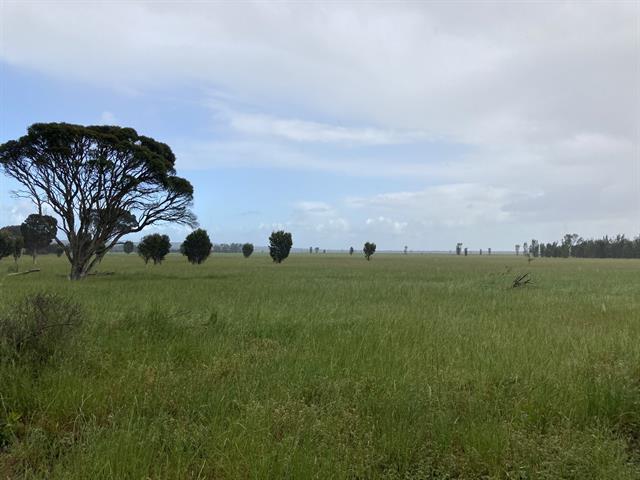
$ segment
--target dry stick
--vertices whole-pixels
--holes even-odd
[[[20,272],[16,272],[7,274],[7,276],[25,275],[28,274],[38,272],[40,272],[40,269],[31,269],[31,270]]]

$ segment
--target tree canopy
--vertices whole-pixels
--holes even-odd
[[[171,250],[171,243],[170,239],[167,235],[155,234],[151,234],[144,237],[143,238],[138,245],[138,253],[144,260],[146,265],[150,259],[155,264],[160,264]]]
[[[127,254],[129,254],[133,252],[135,248],[134,243],[131,241],[126,241],[123,246],[123,251]]]
[[[291,233],[280,230],[272,233],[269,238],[269,251],[271,257],[275,263],[280,263],[288,257],[293,244]]]
[[[251,256],[254,250],[254,245],[250,243],[244,243],[242,247],[242,252],[244,257],[247,258]]]
[[[21,257],[24,246],[24,239],[21,232],[21,227],[18,225],[14,225],[10,226],[7,226],[0,229],[0,235],[2,239],[0,242],[0,258],[11,255],[16,263],[16,270],[18,259]]]
[[[56,236],[57,232],[57,220],[53,217],[47,215],[35,214],[30,214],[21,225],[21,233],[24,240],[24,246],[28,253],[30,253],[34,261],[39,251],[47,248]]]
[[[206,230],[202,229],[197,229],[188,235],[182,244],[180,250],[182,254],[186,256],[189,262],[193,264],[202,264],[209,256],[212,248],[212,244]]]
[[[365,258],[369,261],[371,256],[375,253],[376,249],[376,244],[371,242],[366,242],[363,247],[363,251]]]
[[[28,128],[27,135],[0,145],[0,162],[5,173],[21,184],[23,188],[15,194],[30,199],[40,212],[47,205],[61,220],[58,229],[66,236],[67,245],[57,236],[55,241],[63,248],[71,266],[70,279],[83,278],[98,261],[126,234],[138,232],[158,222],[172,222],[195,226],[196,218],[190,210],[194,190],[189,182],[175,174],[175,156],[168,145],[139,134],[133,129],[114,126],[85,126],[62,123],[37,123]]]

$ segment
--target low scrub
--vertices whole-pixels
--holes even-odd
[[[36,293],[25,298],[0,316],[0,360],[12,362],[26,362],[38,364],[45,363],[69,338],[81,321],[81,312],[79,306],[70,300],[54,294],[46,293]]]

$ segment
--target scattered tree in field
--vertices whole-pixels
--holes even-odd
[[[408,253],[408,246],[405,245],[404,248],[404,252],[403,250],[404,255],[407,255]]]
[[[375,253],[376,249],[376,244],[371,242],[367,242],[364,244],[363,251],[364,255],[367,261],[369,261],[371,256]]]
[[[57,233],[57,220],[53,217],[45,215],[35,214],[30,214],[20,227],[25,249],[32,257],[34,264],[39,251],[45,249],[51,244]]]
[[[491,255],[492,251],[492,249],[490,248],[488,248],[488,255]]]
[[[529,251],[528,244],[529,243],[525,242],[523,244],[523,255],[529,257],[530,253]]]
[[[354,249],[352,245],[349,250],[349,255],[353,255],[354,251]]]
[[[188,235],[180,248],[181,253],[186,256],[189,262],[193,264],[201,264],[209,257],[212,248],[212,244],[206,230],[202,229],[197,229]]]
[[[69,278],[74,280],[84,278],[94,265],[124,236],[160,222],[174,222],[195,227],[196,219],[189,209],[193,196],[193,188],[188,181],[175,175],[175,157],[170,147],[151,138],[140,135],[133,129],[113,126],[84,126],[61,123],[39,123],[29,127],[27,135],[0,145],[0,162],[5,173],[21,184],[24,189],[16,194],[30,199],[41,213],[43,206],[49,207],[63,222],[57,227],[67,238],[67,245],[57,236],[54,241],[62,248],[71,265]]]
[[[0,259],[10,256],[13,249],[13,240],[6,231],[0,229]]]
[[[515,250],[517,257],[519,254],[520,248],[521,248],[520,244],[516,244],[515,246]]]
[[[530,250],[530,254],[537,258],[539,255],[539,243],[536,239],[532,239],[531,241]]]
[[[456,255],[461,255],[462,251],[462,247],[463,243],[457,243],[456,246]]]
[[[323,249],[323,254],[326,254],[326,249]]]
[[[482,251],[483,253],[482,249],[479,249],[479,255],[482,255]]]
[[[250,243],[245,243],[242,247],[242,253],[245,258],[249,258],[252,254],[254,250],[254,245]]]
[[[318,254],[319,252],[319,247],[315,247],[314,252],[315,250],[315,254]]]
[[[293,244],[292,241],[292,237],[291,233],[282,231],[273,232],[269,238],[269,251],[271,257],[275,263],[280,263],[288,257]]]
[[[133,242],[131,241],[126,241],[123,246],[123,250],[126,254],[130,254],[134,251],[135,247]]]
[[[464,255],[465,257],[468,256],[468,249],[466,246],[464,249]]]
[[[16,271],[18,270],[18,261],[22,254],[24,247],[24,240],[21,231],[21,227],[17,225],[13,225],[11,226],[7,226],[0,229],[0,233],[6,238],[3,242],[4,246],[3,245],[4,252],[1,256],[10,256],[14,259]]]
[[[313,247],[309,247],[309,253],[312,254],[313,252]]]
[[[146,265],[151,259],[154,264],[160,264],[171,250],[171,243],[170,239],[167,235],[155,234],[151,234],[144,237],[139,243],[137,249],[138,249],[138,253],[144,260]]]

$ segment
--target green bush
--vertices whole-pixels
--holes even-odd
[[[77,304],[69,300],[54,294],[46,293],[37,293],[26,297],[0,317],[0,361],[44,363],[66,342],[80,323],[81,319],[81,311]]]

